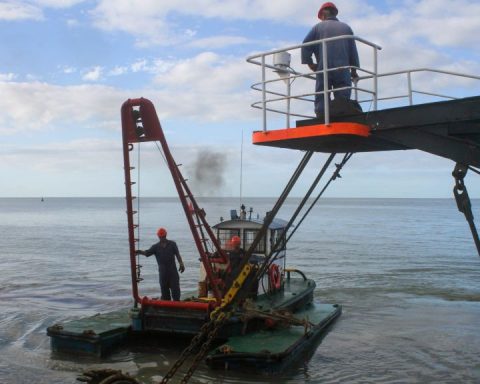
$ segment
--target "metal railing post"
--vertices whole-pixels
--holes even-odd
[[[322,41],[322,56],[323,72],[324,90],[323,88],[324,102],[324,122],[326,126],[330,123],[329,106],[329,93],[327,93],[328,87],[328,62],[326,42]]]
[[[411,73],[409,70],[407,73],[408,92],[409,104],[410,106],[413,105],[413,101],[412,86]]]
[[[374,91],[373,89],[374,95],[373,108],[376,112],[378,105],[378,55],[378,50],[375,46],[373,49],[374,53],[373,63],[374,69],[373,67],[374,79],[373,77],[374,85],[373,83]]]
[[[266,80],[265,59],[265,55],[262,55],[262,99],[263,119],[263,131],[267,131],[267,119],[266,100]]]
[[[287,79],[287,97],[288,95],[287,102],[287,116],[286,123],[287,128],[290,128],[290,115],[291,101],[290,96],[291,98],[291,87],[290,74],[289,77]]]
[[[358,79],[354,79],[356,80],[353,80],[353,84],[354,94],[355,101],[359,102],[358,101],[358,89],[357,87],[358,83]]]

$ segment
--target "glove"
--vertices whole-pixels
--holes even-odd
[[[183,263],[184,262],[180,263],[179,270],[180,273],[183,273],[185,271],[185,267]]]

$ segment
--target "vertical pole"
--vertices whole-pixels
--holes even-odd
[[[291,98],[291,88],[290,73],[289,76],[286,80],[287,80],[287,113],[286,124],[287,128],[290,128],[290,113],[291,101],[290,96]]]
[[[373,110],[377,111],[378,103],[378,51],[376,47],[373,48],[374,54],[373,61],[374,69],[373,67],[374,77],[374,97]]]
[[[324,97],[324,122],[326,126],[330,123],[329,104],[328,81],[328,62],[326,42],[322,41],[322,55],[323,73],[324,87],[323,91]]]
[[[239,195],[240,197],[239,206],[241,206],[243,202],[242,203],[243,191],[243,129],[242,127],[241,135],[240,162],[240,188]]]
[[[358,80],[355,79],[353,82],[354,89],[354,93],[355,101],[359,102],[358,101],[358,90],[357,86],[358,84]]]
[[[411,77],[411,71],[407,72],[408,84],[408,90],[409,104],[410,106],[413,105],[412,85]]]
[[[266,80],[265,59],[265,55],[262,55],[262,100],[263,120],[263,131],[267,131],[267,125],[266,118],[267,120],[266,101]]]
[[[131,170],[129,153],[133,148],[133,144],[129,143],[124,131],[123,136],[123,144],[124,166],[125,185],[126,195],[127,217],[128,226],[129,246],[131,274],[132,294],[135,301],[135,305],[141,301],[138,291],[138,285],[136,272],[137,268],[135,249],[135,236],[134,231],[135,227],[134,220],[133,200],[131,187],[132,185],[130,171]],[[125,115],[122,115],[122,125],[126,125],[125,119],[126,121]]]

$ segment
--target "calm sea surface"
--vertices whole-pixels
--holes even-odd
[[[288,265],[303,270],[317,282],[316,300],[342,304],[343,314],[308,361],[276,378],[212,371],[202,364],[191,383],[480,383],[480,263],[465,219],[457,210],[454,200],[417,199],[324,199],[313,211],[289,243]],[[0,199],[1,266],[0,289],[0,383],[74,383],[78,374],[89,368],[114,368],[129,372],[145,383],[158,382],[181,351],[181,346],[153,349],[138,347],[132,350],[120,350],[105,359],[84,358],[75,360],[51,354],[45,328],[56,323],[126,307],[131,304],[126,219],[124,198],[48,198],[43,202],[38,199]],[[162,225],[168,229],[170,238],[177,241],[187,267],[181,281],[183,290],[195,289],[197,282],[198,264],[192,239],[176,199],[142,199],[140,209],[141,249],[155,242],[155,229]],[[200,199],[211,225],[240,205],[238,199]],[[158,295],[157,271],[154,258],[144,259],[141,294]],[[247,208],[251,206],[262,215],[273,206],[274,199],[243,199]],[[296,206],[296,200],[289,200],[280,215],[286,219]],[[473,203],[478,226],[480,222],[480,200]]]

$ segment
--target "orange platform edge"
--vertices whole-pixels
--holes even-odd
[[[338,122],[336,123],[330,123],[329,125],[321,124],[301,127],[276,130],[258,131],[253,132],[252,139],[253,144],[258,144],[270,142],[296,139],[300,139],[312,137],[338,135],[352,135],[364,137],[368,137],[370,134],[370,128],[366,125],[348,122]]]

